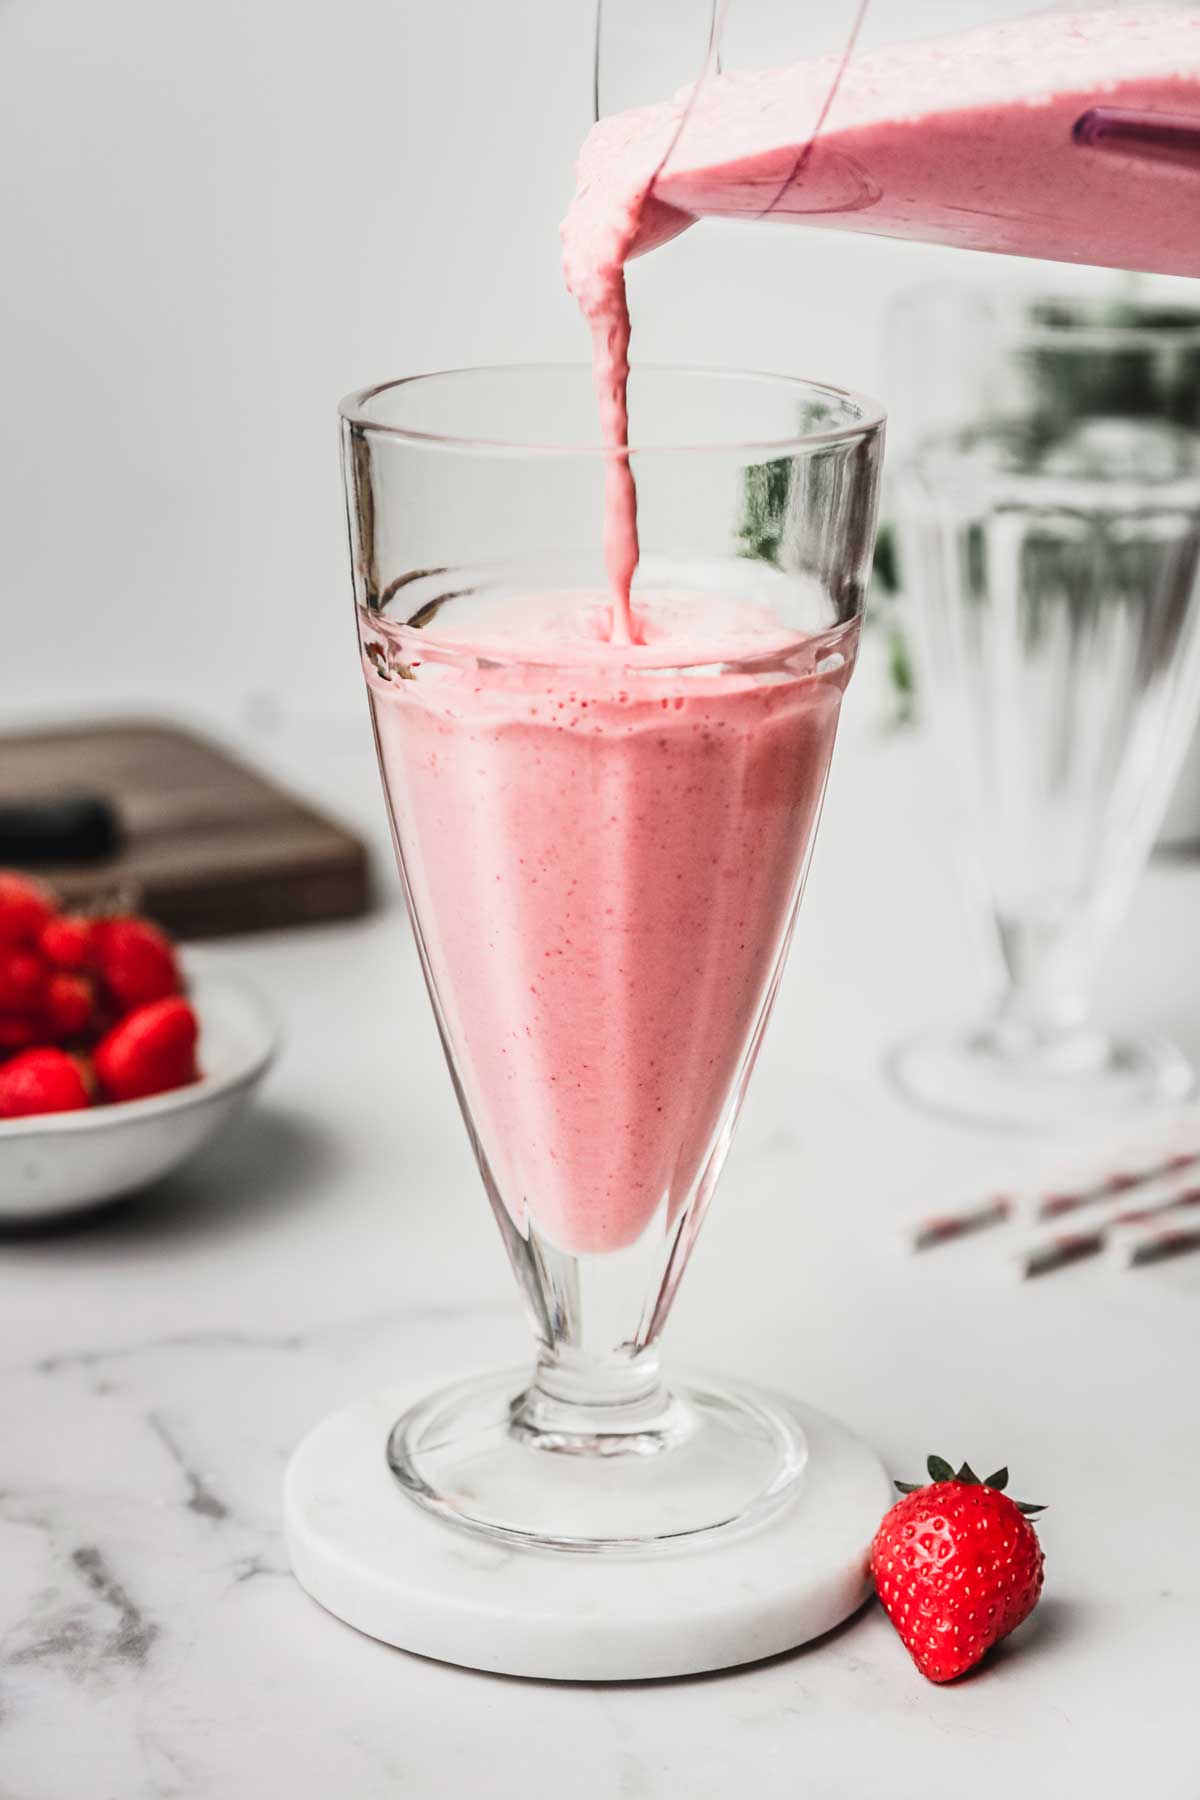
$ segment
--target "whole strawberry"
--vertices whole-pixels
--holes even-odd
[[[1004,1494],[1009,1472],[1003,1468],[982,1482],[965,1462],[957,1473],[942,1457],[928,1457],[929,1485],[895,1483],[904,1496],[885,1515],[871,1548],[871,1569],[880,1601],[921,1672],[933,1682],[949,1682],[975,1665],[994,1644],[1021,1623],[1037,1604],[1043,1581],[1043,1551],[1029,1517],[1045,1508],[1013,1501]]]
[[[57,1048],[45,1047],[29,1049],[14,1057],[0,1069],[0,1119],[11,1119],[46,1113],[80,1110],[90,1105],[90,1093],[79,1063]]]
[[[197,1079],[196,1052],[198,1024],[191,1006],[181,997],[171,996],[137,1008],[109,1030],[93,1051],[93,1066],[104,1099],[116,1102],[140,1099],[182,1086]]]
[[[55,912],[54,897],[42,884],[15,871],[0,869],[0,945],[15,947],[29,947],[35,942],[42,928]]]
[[[0,1012],[12,1016],[26,1016],[38,1010],[44,997],[46,974],[43,963],[33,951],[0,947]]]
[[[46,985],[44,1004],[44,1015],[56,1041],[78,1039],[88,1033],[95,1021],[95,1010],[93,990],[87,977],[60,972],[51,975]]]
[[[0,1061],[10,1053],[37,1045],[41,1029],[40,1021],[30,1016],[16,1016],[0,1014]]]
[[[138,916],[110,918],[96,921],[92,930],[91,951],[104,982],[119,1010],[123,1013],[178,993],[182,985],[175,951],[169,939],[151,922]]]
[[[45,960],[59,971],[75,974],[87,968],[93,955],[95,926],[92,919],[82,914],[62,914],[49,919],[42,928],[38,945]]]

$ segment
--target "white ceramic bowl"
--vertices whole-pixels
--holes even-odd
[[[190,980],[190,997],[200,1023],[199,1057],[203,1079],[187,1087],[137,1101],[98,1106],[87,1110],[0,1121],[0,1223],[30,1221],[66,1214],[134,1192],[177,1167],[229,1123],[264,1075],[276,1050],[276,1028],[252,990],[224,978],[193,974]]]

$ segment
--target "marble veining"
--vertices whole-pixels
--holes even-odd
[[[205,1477],[189,1464],[162,1416],[154,1411],[147,1415],[147,1423],[178,1467],[187,1485],[188,1494],[185,1504],[190,1512],[218,1522],[229,1518],[229,1509],[225,1502],[214,1492]]]
[[[5,1638],[0,1663],[15,1670],[27,1665],[54,1666],[76,1682],[85,1682],[89,1676],[111,1664],[144,1666],[161,1628],[143,1612],[114,1573],[98,1545],[81,1543],[68,1551],[62,1584],[44,1590],[44,1603]]]

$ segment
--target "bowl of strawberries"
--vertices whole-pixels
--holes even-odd
[[[228,1124],[262,1078],[274,1053],[275,1033],[259,1002],[240,985],[190,972],[171,941],[152,921],[126,910],[63,911],[49,889],[21,873],[0,870],[0,1220],[22,1221],[63,1214],[134,1192],[169,1172]]]

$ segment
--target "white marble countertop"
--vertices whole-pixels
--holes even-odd
[[[384,1795],[724,1800],[741,1791],[819,1800],[1121,1794],[1149,1777],[1164,1800],[1195,1800],[1200,1774],[1191,1728],[1200,1626],[1197,1496],[1200,1470],[1200,1259],[1133,1275],[1090,1266],[1022,1286],[998,1237],[912,1260],[896,1247],[901,1222],[1016,1179],[1049,1179],[1064,1153],[923,1120],[894,1099],[880,1073],[881,1051],[908,1027],[983,996],[951,867],[934,765],[919,738],[880,736],[864,698],[844,735],[790,971],[726,1178],[667,1333],[670,1356],[791,1387],[872,1438],[898,1473],[916,1474],[927,1450],[1013,1468],[1015,1488],[1042,1502],[1048,1589],[1036,1617],[974,1678],[946,1690],[925,1684],[875,1607],[809,1650],[730,1675],[639,1686],[558,1686],[482,1676],[381,1648],[321,1613],[286,1573],[279,1532],[279,1478],[294,1442],[326,1411],[380,1385],[522,1356],[527,1341],[514,1286],[473,1172],[390,875],[383,909],[366,923],[222,945],[211,954],[258,983],[282,1019],[288,1045],[259,1107],[237,1132],[155,1193],[86,1224],[0,1242],[0,1793],[8,1800],[381,1800]],[[1200,963],[1193,952],[1200,863],[1157,862],[1103,978],[1102,1013],[1170,1033],[1200,1054]],[[238,730],[246,747],[384,837],[364,720],[295,723],[284,716]]]

